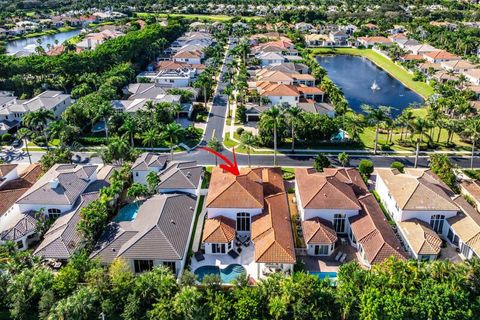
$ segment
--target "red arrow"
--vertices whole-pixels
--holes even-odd
[[[226,157],[218,152],[208,147],[201,147],[198,149],[202,149],[213,154],[221,159],[225,162],[225,164],[221,164],[219,167],[237,176],[240,174],[236,158],[235,152],[233,146],[233,163]]]

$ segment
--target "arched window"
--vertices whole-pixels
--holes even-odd
[[[239,213],[237,213],[237,231],[250,231],[250,215],[249,213],[241,212]]]
[[[60,216],[61,212],[61,210],[56,208],[51,208],[46,212],[48,212],[48,216],[51,218],[56,218]]]

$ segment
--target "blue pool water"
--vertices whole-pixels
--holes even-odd
[[[203,266],[196,269],[194,273],[197,277],[197,281],[201,282],[206,275],[219,275],[222,283],[230,283],[234,280],[241,275],[246,273],[245,269],[243,266],[236,264],[232,264],[222,269],[216,266],[211,265],[207,266]]]
[[[314,275],[316,276],[321,280],[328,278],[329,279],[335,280],[337,277],[337,273],[335,272],[308,272],[312,275]]]
[[[134,220],[143,201],[137,201],[126,205],[120,209],[118,215],[112,220],[116,222],[126,221],[130,221]]]

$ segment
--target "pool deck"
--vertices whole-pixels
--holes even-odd
[[[198,268],[204,266],[212,265],[217,266],[223,269],[224,268],[231,264],[237,264],[241,265],[245,268],[247,275],[258,281],[258,266],[255,261],[254,254],[254,247],[252,243],[249,247],[242,246],[242,251],[238,258],[234,259],[227,254],[204,254],[205,260],[198,262],[193,256],[191,262],[191,271],[194,272]]]
[[[347,254],[346,259],[343,263],[354,261],[359,261],[359,257],[357,252],[355,248],[347,244],[337,247],[331,256],[305,256],[301,257],[307,271],[316,272],[338,272],[339,268],[342,263],[334,260],[339,251]]]

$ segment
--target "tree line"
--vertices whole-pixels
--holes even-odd
[[[199,285],[193,273],[186,270],[179,282],[168,268],[156,267],[151,271],[135,276],[126,262],[119,258],[105,269],[95,260],[89,260],[86,251],[77,252],[65,267],[54,273],[45,267],[29,252],[17,252],[11,244],[0,246],[1,268],[7,272],[0,273],[0,312],[12,319],[96,319],[102,314],[108,319],[237,319],[241,320],[260,319],[334,319],[438,319],[453,320],[478,319],[480,312],[480,264],[478,260],[454,264],[445,260],[428,263],[415,261],[399,261],[392,258],[367,270],[353,262],[342,265],[335,280],[320,280],[317,276],[298,271],[291,276],[275,274],[252,285],[244,274],[235,280],[229,287],[222,286],[219,276],[205,276]]]

